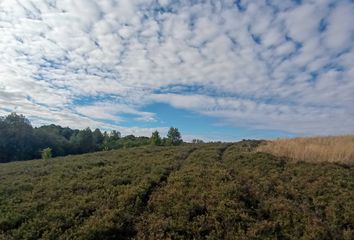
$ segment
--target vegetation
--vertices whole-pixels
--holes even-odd
[[[93,131],[89,128],[81,130],[74,130],[67,127],[64,128],[56,125],[50,125],[33,128],[30,123],[24,116],[13,113],[4,117],[0,117],[0,163],[6,162],[39,158],[42,156],[42,149],[51,148],[51,152],[54,157],[59,156],[64,156],[70,154],[80,154],[98,151],[142,146],[151,144],[151,140],[147,137],[138,137],[131,135],[122,137],[120,132],[114,130],[109,133],[106,132],[102,133],[98,128]],[[176,128],[171,127],[168,139],[162,142],[158,132],[156,132],[159,138],[153,145],[177,145],[182,143],[181,135]]]
[[[354,135],[348,135],[346,136],[339,136],[319,137],[301,138],[283,139],[279,139],[272,141],[268,141],[263,144],[259,146],[258,151],[270,153],[277,156],[284,156],[296,161],[319,162],[325,161],[348,165],[354,165]]]
[[[151,141],[151,144],[154,145],[158,146],[161,145],[162,141],[158,131],[154,131],[156,132],[153,132],[151,138],[150,137]]]
[[[177,128],[175,128],[171,127],[168,132],[167,137],[167,145],[179,145],[183,142],[181,136],[181,135]]]
[[[187,146],[176,148],[137,148],[130,150],[122,150],[64,157],[52,159],[51,164],[47,164],[43,161],[31,161],[2,164],[0,171],[0,239],[107,239],[116,238],[120,239],[134,235],[134,223],[143,209],[150,193],[160,181],[167,178],[168,174],[176,169],[192,149]]]
[[[0,239],[253,239],[354,239],[354,168],[328,163],[314,163],[289,161],[285,158],[254,151],[261,141],[242,141],[234,144],[217,143],[195,144],[166,147],[150,146],[55,158],[51,160],[51,164],[38,160],[2,164],[0,170]]]
[[[193,139],[192,142],[194,144],[202,144],[205,142],[203,140],[199,139]]]
[[[46,160],[52,157],[52,149],[50,148],[45,148],[47,149],[43,149],[42,152],[42,159]]]

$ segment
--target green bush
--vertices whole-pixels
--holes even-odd
[[[42,159],[46,160],[50,158],[52,158],[52,149],[48,147],[49,148],[46,148],[41,151],[41,155]]]

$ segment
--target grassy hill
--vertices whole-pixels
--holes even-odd
[[[286,158],[254,151],[259,142],[251,141],[244,141],[233,144],[215,144],[187,145],[176,147],[145,147],[64,157],[47,160],[36,160],[24,162],[15,162],[0,165],[0,239],[253,239],[354,239],[354,168],[331,163],[288,162]]]

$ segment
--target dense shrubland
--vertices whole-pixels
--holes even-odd
[[[56,158],[46,161],[31,161],[1,164],[0,172],[0,239],[354,239],[354,168],[328,163],[289,162],[286,158],[254,151],[261,141],[242,141],[234,144],[193,144],[174,147],[156,147],[152,146]]]
[[[40,158],[44,149],[50,148],[52,157],[63,156],[70,154],[79,154],[107,150],[142,146],[152,144],[150,138],[142,136],[137,137],[132,135],[122,137],[120,132],[114,130],[110,132],[102,132],[98,129],[92,130],[88,128],[82,130],[72,129],[65,127],[58,126],[53,124],[39,127],[32,127],[30,121],[23,116],[13,113],[4,117],[0,117],[0,162],[6,162],[31,159]],[[171,127],[167,137],[160,141],[158,145],[170,146],[171,145],[178,145],[182,143],[182,138],[177,128]]]
[[[167,184],[152,194],[147,210],[143,215],[138,226],[138,238],[143,239],[354,239],[354,170],[330,164],[291,163],[281,158],[274,157],[268,154],[252,152],[246,142],[234,145],[212,145],[198,149],[192,153],[180,170],[171,175]]]
[[[3,164],[0,170],[0,239],[109,239],[116,238],[121,239],[135,234],[134,223],[144,208],[149,194],[158,183],[178,167],[192,149],[191,147],[171,147],[167,148],[155,147],[126,150],[103,152],[56,158],[48,162],[35,160],[29,161]]]

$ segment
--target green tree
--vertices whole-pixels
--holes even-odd
[[[71,147],[70,149],[70,144],[68,139],[61,135],[57,128],[58,126],[52,127],[55,125],[51,125],[49,126],[45,126],[39,127],[34,129],[34,135],[37,143],[36,148],[37,152],[41,152],[37,150],[44,149],[50,147],[52,150],[52,156],[62,156],[67,154],[70,153]]]
[[[28,119],[26,119],[23,115],[19,115],[15,113],[11,113],[11,114],[5,117],[0,118],[0,162],[6,162],[11,161],[31,159],[36,156],[36,149],[35,151],[36,142],[33,133],[33,129]]]
[[[97,128],[96,128],[93,133],[93,142],[94,140],[96,150],[100,150],[104,140],[104,136],[101,131]]]
[[[114,130],[112,131],[111,131],[109,136],[111,141],[116,141],[120,139],[121,137],[121,133],[118,131]]]
[[[72,143],[74,149],[74,153],[84,153],[91,152],[95,151],[95,144],[92,132],[90,128],[86,128],[86,129],[79,131],[79,133],[71,139],[71,143]]]
[[[192,142],[194,144],[200,144],[204,143],[204,141],[200,139],[193,139]]]
[[[52,157],[52,149],[48,147],[48,148],[43,149],[41,152],[42,159],[46,160]]]
[[[157,130],[153,132],[150,139],[150,143],[153,145],[159,146],[160,144],[161,146],[161,138],[158,131]]]
[[[170,145],[179,145],[183,143],[183,141],[181,137],[181,135],[177,128],[171,127],[168,132],[167,137],[167,144]]]

